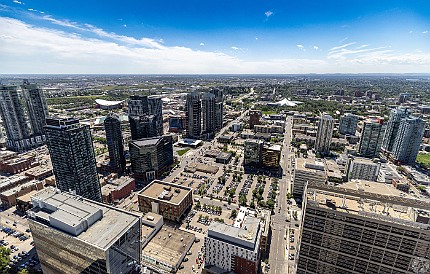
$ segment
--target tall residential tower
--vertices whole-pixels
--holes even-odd
[[[315,151],[322,154],[327,154],[329,153],[332,136],[334,127],[334,120],[330,115],[324,114],[322,115],[321,115],[318,127],[316,138],[315,147]]]
[[[109,156],[110,161],[109,164],[112,170],[118,173],[122,174],[125,172],[126,162],[124,154],[124,147],[122,134],[121,129],[121,123],[118,116],[112,113],[107,116],[104,122],[104,126],[106,134],[107,146],[108,146]]]

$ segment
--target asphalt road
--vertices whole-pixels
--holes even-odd
[[[286,254],[286,247],[288,244],[289,240],[286,235],[289,223],[287,221],[288,215],[287,204],[287,200],[286,196],[289,191],[290,177],[289,169],[291,168],[288,162],[290,150],[290,146],[292,126],[292,121],[291,117],[288,117],[286,122],[285,135],[281,160],[281,165],[283,169],[283,174],[285,174],[279,182],[280,192],[278,199],[278,205],[275,209],[275,213],[272,217],[272,234],[269,259],[270,269],[270,273],[281,274],[289,273],[288,264],[288,258]]]

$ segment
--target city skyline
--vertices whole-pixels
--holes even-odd
[[[396,1],[349,3],[338,3],[334,1],[311,3],[277,3],[271,1],[259,4],[249,4],[242,1],[231,3],[226,2],[208,3],[142,3],[130,2],[119,4],[97,2],[68,4],[53,2],[13,1],[0,2],[0,25],[2,29],[0,55],[4,65],[0,73],[94,73],[179,74],[264,74],[313,73],[421,73],[428,72],[430,68],[429,8],[425,2],[403,3]]]

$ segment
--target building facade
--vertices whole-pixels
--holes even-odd
[[[44,119],[47,113],[47,109],[44,97],[43,92],[34,85],[30,85],[26,81],[20,93],[16,86],[0,86],[0,113],[6,132],[7,141],[6,144],[7,148],[11,150],[20,152],[43,145],[46,141],[43,129]]]
[[[348,180],[357,179],[365,180],[370,181],[377,181],[380,169],[381,164],[377,161],[376,162],[372,160],[364,158],[354,158],[350,163],[348,171]]]
[[[313,159],[296,158],[293,164],[293,195],[300,198],[303,196],[304,191],[306,183],[313,183],[311,182],[320,183],[326,183],[327,177],[325,171],[325,167],[323,162],[312,160]]]
[[[254,129],[254,126],[260,124],[260,119],[262,115],[261,111],[259,110],[250,110],[249,113],[249,125],[250,129]]]
[[[47,274],[68,273],[98,273],[103,274],[130,273],[139,273],[138,268],[140,264],[141,248],[140,244],[141,230],[141,224],[139,216],[119,209],[101,204],[66,193],[59,193],[54,189],[48,188],[38,192],[32,199],[32,209],[27,212],[29,225],[43,272]]]
[[[350,113],[344,114],[346,115],[341,116],[339,124],[339,133],[345,135],[355,135],[356,130],[357,128],[358,120],[358,116]]]
[[[430,233],[429,216],[430,204],[410,199],[373,193],[361,192],[319,184],[317,185],[310,184],[307,188],[303,210],[300,244],[296,258],[297,260],[297,274],[318,273],[393,273],[397,274],[414,273],[428,273],[430,264]]]
[[[280,166],[281,152],[281,146],[279,145],[271,145],[273,146],[264,145],[262,151],[262,165],[269,168],[277,168]]]
[[[384,136],[385,130],[386,132],[386,127],[382,118],[377,119],[371,119],[364,121],[363,130],[362,128],[361,136],[358,149],[358,155],[365,157],[375,157],[379,156]]]
[[[132,140],[135,140],[143,138],[148,138],[157,136],[161,136],[163,133],[163,131],[162,101],[160,97],[154,96],[139,96],[130,96],[128,103],[128,113],[129,117],[131,134]]]
[[[244,165],[255,165],[257,166],[261,164],[262,153],[263,145],[264,142],[261,140],[245,140],[244,145],[244,162],[243,160]]]
[[[122,134],[121,127],[121,123],[118,116],[112,113],[104,120],[104,126],[105,130],[110,162],[109,161],[109,165],[112,171],[117,173],[124,174],[126,166],[126,162],[124,152],[124,147]]]
[[[131,171],[136,178],[146,181],[151,181],[160,177],[161,174],[166,171],[173,162],[173,149],[172,136],[168,135],[160,136],[161,137],[146,138],[138,140],[134,140],[129,143],[129,149],[131,164]]]
[[[419,151],[423,136],[425,127],[425,121],[420,118],[410,117],[401,120],[394,143],[392,149],[392,155],[395,160],[407,164],[414,164]]]
[[[315,151],[321,154],[329,154],[330,150],[331,141],[334,127],[334,119],[329,115],[323,114],[320,118],[318,126],[315,144]]]
[[[200,138],[201,134],[202,124],[202,113],[201,96],[199,92],[195,91],[188,94],[186,98],[186,109],[185,107],[186,115],[186,127],[187,137],[196,139]]]
[[[392,151],[395,139],[396,139],[397,133],[400,125],[400,121],[404,118],[408,117],[411,113],[412,112],[408,109],[404,107],[399,107],[396,109],[391,110],[388,122],[387,123],[386,130],[383,139],[382,147],[384,151],[390,152]]]
[[[241,227],[232,226],[216,222],[212,222],[209,227],[207,235],[205,238],[205,268],[209,268],[213,266],[220,268],[224,270],[239,274],[257,274],[259,270],[260,252],[260,241],[261,233],[260,220],[254,217],[246,216]]]
[[[47,142],[57,186],[62,191],[74,191],[79,195],[85,198],[100,202],[102,201],[100,187],[95,158],[91,133],[88,125],[83,125],[79,124],[79,120],[72,118],[47,118],[45,129],[47,138]]]
[[[213,136],[215,131],[216,123],[216,112],[215,95],[211,93],[203,93],[201,96],[201,102],[202,108],[201,106],[202,114],[202,134],[206,134],[208,136]]]

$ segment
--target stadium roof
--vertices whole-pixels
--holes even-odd
[[[113,106],[118,105],[124,102],[124,100],[122,101],[111,101],[100,99],[95,99],[95,100],[98,105],[109,106]]]

